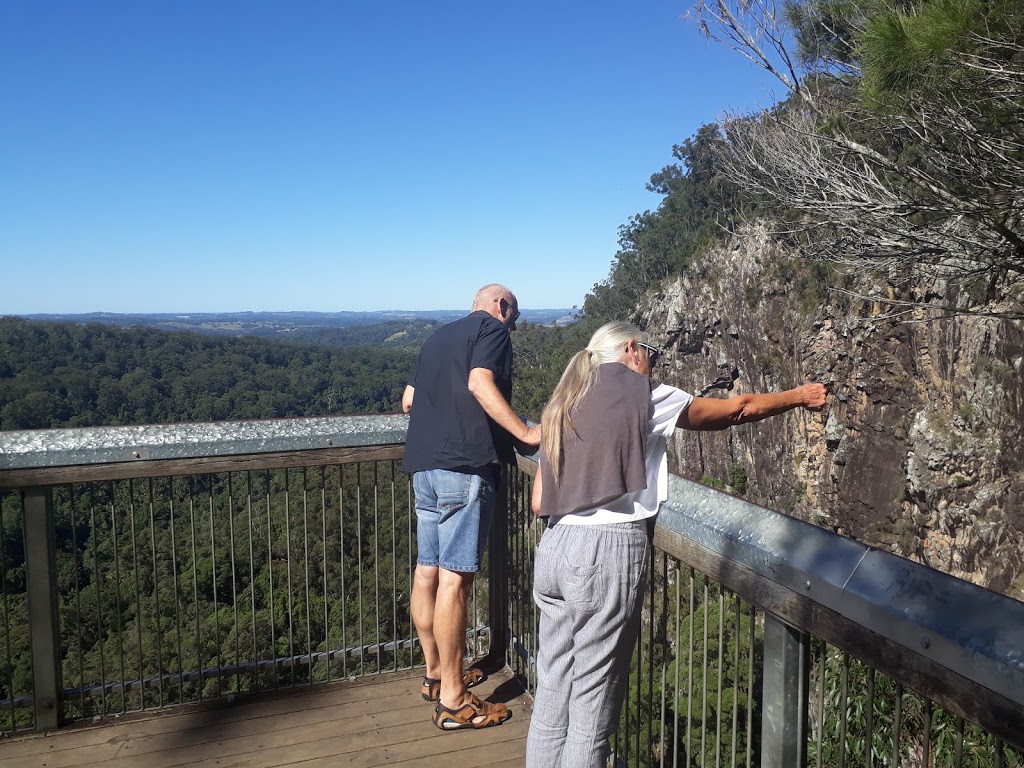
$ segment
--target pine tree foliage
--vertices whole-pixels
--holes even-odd
[[[781,6],[773,0],[700,1],[692,15],[707,35],[744,55],[775,76],[790,93],[784,101],[757,115],[734,115],[725,121],[718,150],[728,177],[742,189],[772,201],[784,221],[779,230],[800,237],[805,254],[839,263],[854,273],[875,273],[906,289],[907,301],[917,300],[911,289],[922,278],[938,278],[961,290],[955,310],[970,311],[985,302],[987,312],[1010,318],[1024,317],[1024,171],[1024,17],[1016,0],[800,0]]]

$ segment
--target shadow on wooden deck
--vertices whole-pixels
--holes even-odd
[[[262,694],[228,703],[222,701],[108,718],[97,724],[79,724],[45,734],[28,734],[0,742],[1,768],[69,768],[73,766],[99,766],[103,768],[170,768],[177,765],[198,768],[335,768],[339,766],[442,766],[448,768],[499,767],[522,766],[532,701],[504,669],[474,689],[481,697],[506,703],[513,712],[512,719],[503,725],[477,731],[442,732],[430,722],[431,705],[420,698],[421,671],[407,671],[356,680]]]

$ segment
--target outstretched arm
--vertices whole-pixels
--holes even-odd
[[[494,380],[494,372],[485,368],[473,368],[470,372],[468,385],[469,389],[491,419],[524,444],[535,446],[540,444],[541,436],[540,426],[530,427],[515,413],[498,388]]]
[[[706,431],[725,429],[732,426],[761,420],[800,407],[813,411],[820,410],[825,404],[826,388],[820,383],[808,383],[783,392],[760,394],[745,394],[726,399],[695,397],[690,405],[678,418],[676,426],[683,429]]]

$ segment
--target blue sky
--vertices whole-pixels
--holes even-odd
[[[512,287],[524,308],[571,307],[607,274],[617,249],[617,228],[661,200],[644,189],[648,178],[672,160],[670,149],[727,109],[750,109],[770,102],[769,82],[739,56],[702,39],[693,24],[681,21],[689,3],[658,0],[603,2],[524,0],[517,2],[262,2],[258,0],[0,0],[0,314],[181,311],[437,309],[464,308],[479,285],[496,280]]]

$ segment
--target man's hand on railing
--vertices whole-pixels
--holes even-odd
[[[532,447],[536,447],[540,445],[542,437],[541,426],[539,425],[528,426],[526,434],[521,440],[524,444]]]

